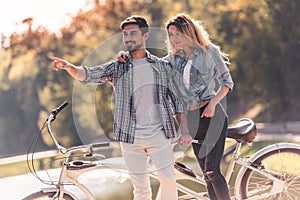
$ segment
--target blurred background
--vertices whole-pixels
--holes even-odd
[[[119,0],[49,0],[41,1],[35,0],[27,1],[15,0],[1,6],[0,29],[1,34],[0,69],[0,158],[5,158],[25,154],[28,146],[51,110],[55,108],[65,101],[74,102],[74,89],[77,83],[64,71],[54,72],[51,68],[51,56],[61,57],[77,65],[85,63],[89,64],[86,57],[96,57],[93,62],[113,60],[117,52],[115,46],[120,46],[120,40],[110,40],[99,53],[95,54],[95,50],[108,39],[120,33],[119,25],[122,20],[131,15],[136,14],[146,16],[151,26],[163,29],[166,22],[170,17],[183,12],[202,22],[210,35],[211,40],[220,46],[229,56],[231,64],[228,66],[235,82],[235,89],[227,96],[227,110],[231,124],[243,117],[249,117],[258,123],[283,123],[300,121],[300,89],[299,77],[300,73],[300,0],[254,0],[250,1],[236,0]],[[104,85],[93,88],[96,103],[93,104],[101,129],[92,122],[86,108],[89,101],[84,93],[78,94],[80,101],[76,101],[76,107],[66,109],[59,114],[59,119],[55,122],[54,131],[59,133],[59,141],[66,146],[78,145],[82,143],[82,138],[78,134],[79,129],[73,121],[80,123],[80,132],[85,133],[87,140],[94,141],[112,134],[112,89],[110,85]],[[38,151],[53,149],[53,145],[50,139],[45,135],[41,139]],[[152,51],[159,56],[164,56],[166,51]],[[10,175],[2,171],[0,176],[4,177]]]

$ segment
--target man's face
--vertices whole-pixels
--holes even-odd
[[[123,37],[123,42],[128,51],[132,52],[142,48],[145,48],[145,42],[147,38],[144,36],[147,34],[142,35],[142,33],[137,24],[129,24],[124,27],[122,31]]]

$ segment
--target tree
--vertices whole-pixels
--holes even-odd
[[[50,69],[51,56],[61,57],[77,65],[97,65],[115,58],[116,53],[123,48],[119,24],[125,18],[134,14],[142,15],[147,17],[152,27],[163,28],[168,18],[180,12],[184,12],[201,21],[209,32],[212,41],[221,47],[224,52],[228,54],[231,62],[229,66],[236,86],[229,96],[229,112],[232,119],[258,103],[263,104],[265,109],[255,120],[262,121],[299,120],[299,104],[300,96],[298,92],[300,85],[298,78],[300,71],[299,42],[300,0],[289,0],[282,2],[278,0],[248,1],[234,0],[230,1],[224,0],[187,0],[183,1],[173,0],[132,0],[124,1],[120,0],[104,1],[96,0],[91,3],[89,10],[81,10],[72,20],[70,24],[62,28],[60,33],[52,33],[42,26],[34,27],[34,18],[25,18],[23,23],[28,29],[21,33],[14,33],[6,37],[2,37],[2,44],[0,76],[1,83],[0,88],[0,149],[2,153],[20,153],[24,153],[33,136],[49,112],[66,100],[76,106],[66,109],[59,114],[59,119],[54,124],[54,131],[60,134],[59,138],[61,143],[67,146],[76,145],[89,140],[96,140],[105,134],[111,137],[112,133],[113,90],[109,84],[96,87],[89,87],[92,95],[87,95],[76,87],[85,85],[75,81],[64,71],[54,72]],[[149,41],[153,47],[164,45],[164,28],[161,32],[153,34]],[[49,138],[44,137],[41,149],[47,149],[53,145]],[[166,53],[164,48],[148,49],[160,57]],[[91,109],[95,111],[96,119],[92,122],[90,114]],[[163,9],[171,5],[173,9]],[[80,135],[81,131],[85,133]],[[236,110],[235,114],[231,115]]]

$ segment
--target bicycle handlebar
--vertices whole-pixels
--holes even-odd
[[[50,112],[54,115],[56,115],[69,104],[66,100],[64,103],[57,108],[51,111],[53,112]]]
[[[85,145],[75,146],[68,149],[65,149],[67,150],[63,153],[69,153],[77,151],[85,152],[87,153],[83,154],[86,158],[87,157],[93,156],[94,152],[94,149],[101,148],[110,147],[110,142],[103,142],[101,143],[96,143]]]
[[[90,153],[91,156],[93,152],[93,148],[99,148],[108,147],[110,146],[110,142],[105,142],[97,143],[86,145],[79,146],[70,148],[71,149],[67,149],[59,144],[54,135],[51,129],[51,122],[55,120],[57,114],[69,104],[66,100],[65,102],[55,109],[52,110],[48,118],[47,119],[47,126],[48,132],[57,149],[60,153],[64,154],[68,152],[74,151],[82,149],[88,149]]]
[[[109,147],[110,146],[110,142],[104,142],[100,143],[96,143],[90,144],[92,148],[96,148]]]

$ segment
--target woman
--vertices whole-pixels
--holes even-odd
[[[192,137],[202,142],[192,144],[195,155],[204,174],[210,199],[217,200],[225,200],[230,199],[228,188],[226,181],[220,170],[220,162],[224,149],[227,127],[228,127],[227,116],[220,102],[233,87],[233,82],[226,64],[227,59],[226,54],[222,53],[219,47],[214,44],[209,40],[209,36],[202,25],[187,15],[180,14],[170,19],[166,24],[168,36],[168,43],[170,48],[170,52],[166,59],[170,61],[175,72],[174,77],[177,81],[180,92],[188,107],[188,116],[189,130],[192,135],[182,135],[179,139],[179,145],[186,145],[190,143]]]

